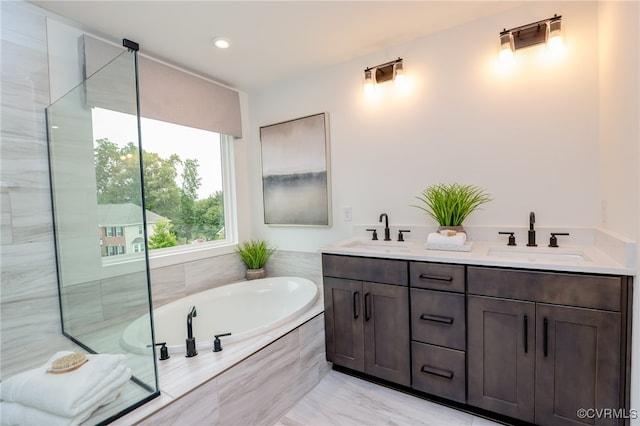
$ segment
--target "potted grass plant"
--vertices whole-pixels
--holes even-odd
[[[413,206],[425,211],[429,216],[436,220],[440,226],[439,230],[446,229],[451,229],[459,231],[463,231],[463,222],[465,218],[480,206],[492,200],[491,196],[482,189],[476,186],[456,183],[448,184],[440,183],[440,184],[428,186],[420,195],[416,197],[422,204]]]
[[[246,277],[248,280],[260,278],[264,278],[266,276],[264,268],[267,261],[276,249],[269,246],[267,242],[263,240],[250,240],[239,244],[235,251],[247,267]]]

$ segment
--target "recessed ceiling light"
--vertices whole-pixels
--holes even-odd
[[[226,49],[230,47],[230,43],[229,40],[223,37],[217,37],[213,39],[213,41],[214,45],[218,48],[222,49]]]

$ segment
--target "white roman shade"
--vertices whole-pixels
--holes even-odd
[[[155,60],[139,53],[138,58],[138,74],[140,101],[140,115],[144,117],[233,136],[238,138],[242,136],[240,104],[238,92],[206,79]],[[120,53],[124,49],[87,35],[83,35],[81,45],[83,51],[85,75],[91,75]],[[110,96],[95,94],[90,89],[88,99],[90,106],[100,107],[118,110]],[[114,83],[111,87],[118,86]]]
[[[138,67],[139,71],[140,111],[143,117],[164,121],[238,137],[242,136],[239,95],[236,91],[156,61],[147,57],[139,55]]]

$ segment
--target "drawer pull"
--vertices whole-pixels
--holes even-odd
[[[423,320],[441,323],[446,324],[452,324],[454,320],[453,318],[434,315],[426,314],[422,314],[420,317],[421,320]]]
[[[447,282],[449,283],[453,281],[453,277],[449,277],[439,276],[424,274],[420,274],[419,277],[421,279],[438,281]]]
[[[452,371],[441,369],[427,365],[423,365],[421,369],[421,372],[441,377],[448,379],[452,379],[454,375]]]

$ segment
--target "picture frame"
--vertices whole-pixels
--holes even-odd
[[[312,226],[331,226],[332,218],[330,186],[330,156],[328,130],[328,114],[324,112],[260,127],[264,218],[264,224],[271,225]]]

